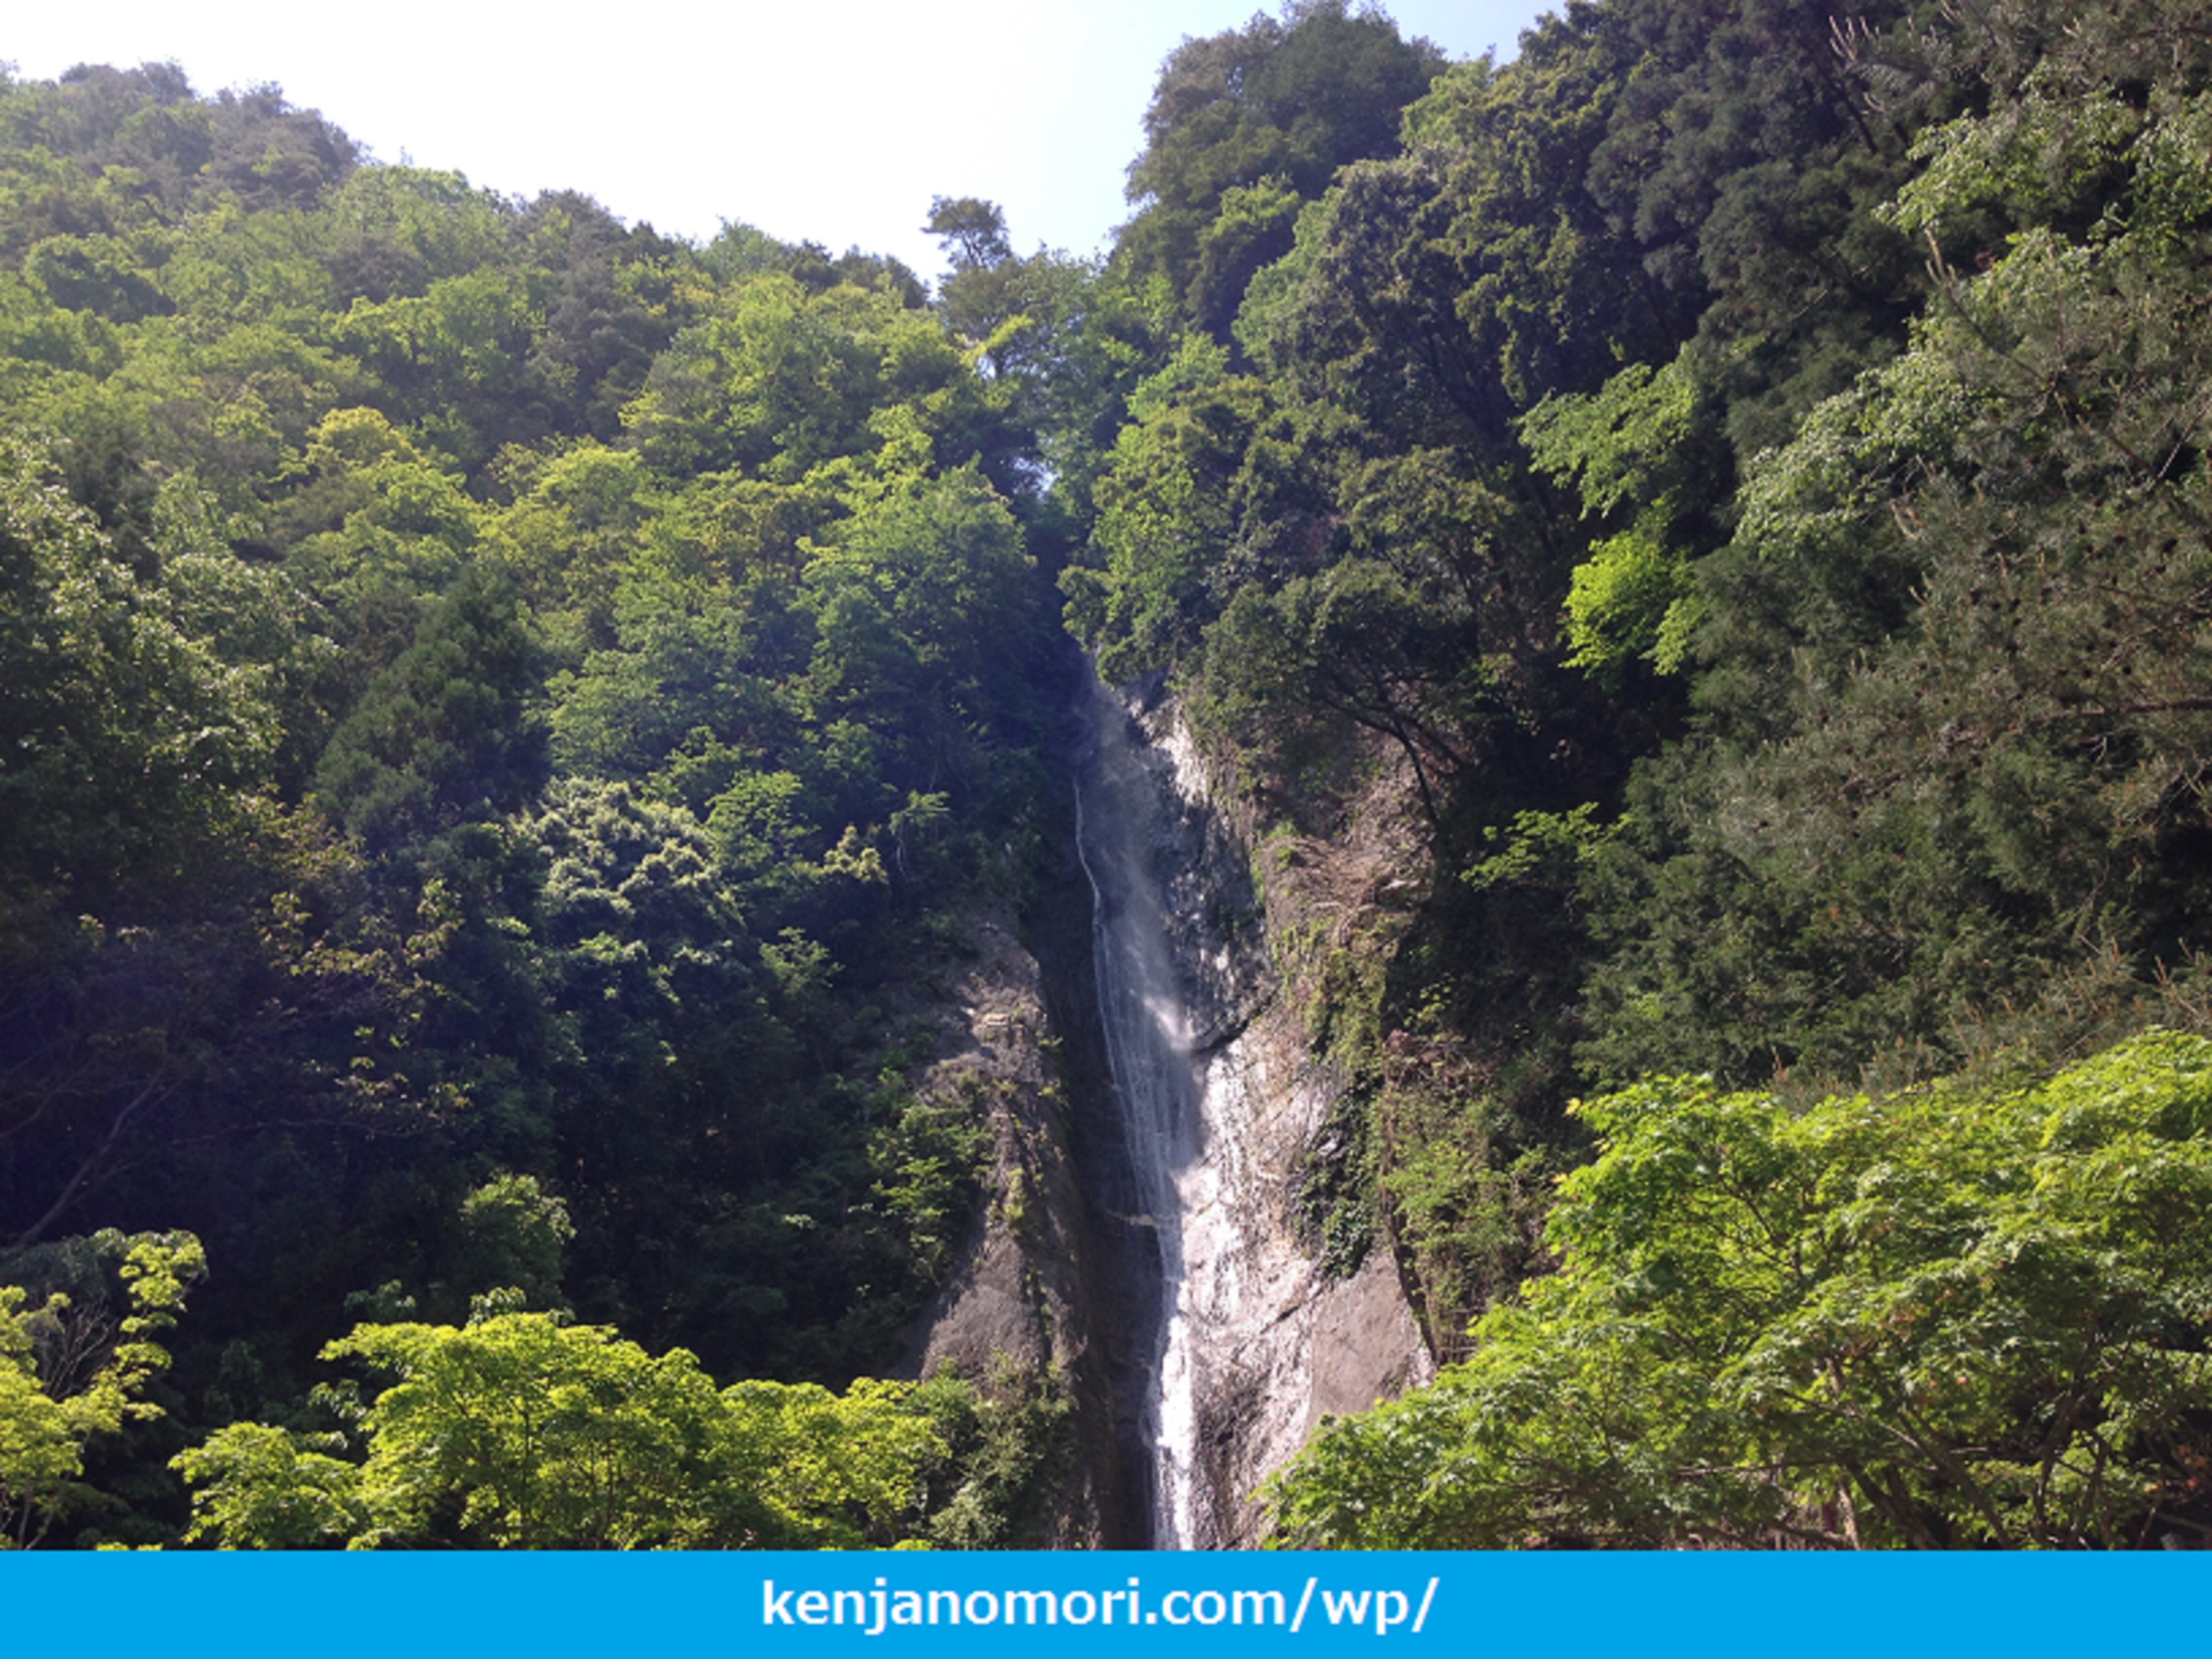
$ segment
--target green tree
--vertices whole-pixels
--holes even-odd
[[[1260,381],[1231,374],[1226,352],[1201,337],[1187,337],[1167,364],[1134,389],[1128,414],[1093,490],[1097,512],[1087,561],[1063,574],[1071,629],[1099,653],[1102,672],[1115,680],[1179,664],[1194,653],[1204,631],[1224,602],[1220,574],[1241,530],[1237,484],[1248,448],[1269,409],[1268,390]]]
[[[115,1434],[127,1422],[160,1417],[162,1408],[143,1396],[171,1361],[158,1339],[173,1325],[187,1292],[205,1273],[205,1259],[198,1242],[188,1233],[124,1235],[111,1229],[84,1240],[0,1255],[0,1274],[18,1282],[0,1284],[0,1547],[31,1547],[46,1540],[56,1526],[88,1520],[118,1506],[82,1482],[87,1444],[95,1437]],[[128,1311],[106,1318],[101,1281],[112,1273]],[[77,1295],[57,1289],[36,1302],[22,1284],[55,1278],[71,1281]]]
[[[384,588],[396,588],[410,597],[438,592],[453,581],[480,537],[481,511],[465,493],[460,476],[375,409],[333,410],[314,424],[306,447],[307,481],[280,508],[279,531],[290,543],[288,562],[319,596],[360,604]]]
[[[186,547],[151,552],[145,563],[126,560],[87,512],[67,498],[42,454],[19,441],[0,442],[0,864],[18,888],[66,882],[90,905],[132,872],[175,872],[191,848],[221,830],[265,774],[276,746],[277,676],[249,618],[290,609],[283,585],[221,553]]]
[[[1117,238],[1115,261],[1133,276],[1164,276],[1192,322],[1224,343],[1251,274],[1288,251],[1298,203],[1318,196],[1342,165],[1395,149],[1400,111],[1420,94],[1443,66],[1443,55],[1427,40],[1405,41],[1381,11],[1356,11],[1344,0],[1293,0],[1277,18],[1258,14],[1243,29],[1184,42],[1167,60],[1146,116],[1146,148],[1130,168],[1127,194],[1139,210]]]
[[[2192,654],[2208,566],[2203,331],[2179,320],[2201,279],[2212,192],[2191,151],[2210,64],[2186,23],[2152,7],[2141,30],[2053,37],[2000,111],[1959,118],[1923,141],[1929,164],[1887,213],[1928,240],[1935,294],[1905,351],[1819,407],[1744,479],[1732,543],[1699,565],[1698,697],[1708,714],[1698,739],[1647,769],[1630,835],[1594,867],[1593,895],[1617,944],[1595,986],[1594,1060],[1612,1078],[1688,1065],[1746,1083],[1783,1065],[1825,1078],[1923,1076],[2011,1040],[2062,1054],[2187,1006],[2167,996],[2203,945],[2199,776],[2212,734]],[[2016,226],[1966,275],[1945,239],[1986,234],[1990,217]],[[2118,92],[2138,82],[2156,91],[2140,109]],[[2093,228],[2073,230],[2090,199],[2106,204]],[[1996,13],[2015,35],[2033,16]]]
[[[325,751],[318,775],[318,793],[325,811],[379,855],[419,845],[440,833],[517,808],[544,781],[545,735],[529,700],[538,686],[538,658],[510,584],[496,574],[473,566],[426,612],[410,647],[372,684]]]
[[[647,544],[647,528],[665,514],[666,502],[638,455],[588,441],[549,453],[517,453],[505,473],[515,500],[487,526],[487,549],[512,574],[552,649],[574,666],[586,651],[614,644],[616,595]]]
[[[1799,1113],[1771,1095],[1729,1094],[1694,1079],[1656,1081],[1582,1107],[1601,1144],[1596,1162],[1567,1177],[1546,1233],[1559,1268],[1477,1323],[1474,1358],[1399,1402],[1328,1425],[1273,1487],[1280,1540],[1364,1547],[1779,1546],[2138,1547],[2212,1534],[2201,1478],[2212,1376],[2203,1349],[2209,1259],[2191,1218],[2212,1194],[2212,1042],[2154,1031],[2038,1084],[1938,1085],[1888,1099],[1835,1097]]]
[[[457,1289],[473,1296],[506,1290],[519,1296],[526,1307],[559,1308],[567,1247],[575,1233],[563,1200],[544,1192],[535,1177],[500,1171],[466,1194],[459,1208],[459,1249],[453,1273]]]
[[[373,1547],[449,1540],[501,1548],[820,1547],[890,1542],[921,1494],[923,1470],[945,1449],[927,1419],[905,1407],[912,1385],[860,1381],[842,1397],[817,1387],[746,1382],[719,1394],[691,1355],[679,1348],[655,1358],[605,1328],[565,1324],[548,1315],[502,1312],[460,1328],[416,1324],[363,1325],[325,1352],[398,1375],[359,1418],[368,1456],[359,1464],[331,1456],[329,1438],[301,1438],[260,1424],[234,1424],[176,1460],[195,1492],[192,1533],[226,1547],[281,1547],[313,1540]]]
[[[1006,502],[976,471],[962,468],[935,478],[904,480],[824,533],[803,580],[803,599],[816,623],[808,689],[817,719],[877,709],[936,750],[927,764],[951,760],[955,729],[969,722],[1007,721],[1020,710],[1033,630],[1031,567],[1018,525]]]
[[[867,288],[841,280],[818,290],[782,270],[745,276],[719,296],[710,315],[684,330],[659,359],[623,419],[639,450],[656,468],[686,474],[740,470],[784,484],[799,483],[811,470],[842,459],[875,454],[886,441],[874,418],[891,404],[911,403],[935,459],[957,466],[972,454],[975,422],[988,417],[988,399],[968,370],[963,353],[931,315],[889,283]]]

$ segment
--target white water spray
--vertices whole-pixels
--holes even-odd
[[[1078,789],[1078,847],[1093,894],[1093,951],[1107,1051],[1140,1213],[1127,1219],[1150,1231],[1158,1248],[1160,1282],[1142,1429],[1152,1451],[1152,1530],[1156,1547],[1188,1547],[1194,1540],[1196,1413],[1184,1242],[1185,1200],[1179,1178],[1197,1156],[1203,1085],[1184,994],[1170,947],[1168,926],[1153,858],[1158,793],[1123,711],[1102,688],[1093,687],[1093,755]]]
[[[1425,1374],[1426,1360],[1387,1251],[1373,1251],[1358,1273],[1333,1280],[1324,1274],[1291,1204],[1338,1085],[1311,1053],[1303,1025],[1273,998],[1272,973],[1257,947],[1257,920],[1244,857],[1214,826],[1203,768],[1187,735],[1170,720],[1149,737],[1121,697],[1092,682],[1086,724],[1091,740],[1078,774],[1078,845],[1093,892],[1093,954],[1105,1043],[1129,1166],[1132,1221],[1157,1247],[1158,1293],[1148,1301],[1154,1328],[1135,1345],[1149,1365],[1139,1420],[1150,1452],[1152,1543],[1158,1548],[1217,1548],[1255,1542],[1261,1521],[1250,1498],[1264,1475],[1295,1451],[1322,1412],[1362,1409]]]

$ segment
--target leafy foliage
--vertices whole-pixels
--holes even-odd
[[[1406,42],[1379,12],[1356,11],[1343,0],[1298,0],[1277,18],[1259,13],[1243,29],[1186,43],[1167,59],[1146,118],[1146,148],[1129,169],[1128,195],[1139,210],[1117,239],[1116,260],[1138,278],[1156,272],[1164,276],[1194,323],[1224,342],[1245,284],[1256,270],[1287,251],[1298,204],[1316,196],[1346,162],[1384,153],[1395,143],[1398,111],[1420,94],[1443,65],[1441,54],[1427,41]]]
[[[1952,123],[1923,143],[1940,157],[1887,215],[1931,236],[1933,295],[1906,350],[1810,414],[1790,444],[1763,459],[1745,479],[1734,541],[1705,566],[1699,696],[1711,712],[1703,740],[1653,766],[1638,799],[1638,831],[1601,878],[1620,945],[1596,987],[1604,1021],[1592,1055],[1617,1079],[1656,1066],[1711,1066],[1735,1079],[1777,1063],[1838,1076],[1890,1048],[1904,1076],[2018,1035],[2001,1009],[2040,998],[2042,1041],[2073,1046],[2142,1021],[2200,949],[2202,681],[2193,665],[2205,544],[2201,392],[2204,331],[2185,319],[2203,277],[2201,252],[2166,228],[2208,206],[2169,170],[2175,127],[2196,120],[2202,91],[2110,119],[2096,93],[2164,49],[2132,41],[2115,64],[2066,51],[2031,76],[2022,105]],[[2089,234],[2024,226],[1971,277],[1954,270],[1935,228],[2008,199],[2071,200],[2081,166],[2093,170],[2109,213]],[[1722,941],[1708,924],[1717,907],[1734,917]],[[2051,85],[2067,87],[2066,115],[2045,100]],[[2175,79],[2201,87],[2203,62]]]
[[[1942,1084],[1891,1098],[1833,1097],[1798,1115],[1770,1095],[1728,1093],[1695,1079],[1657,1081],[1583,1105],[1600,1153],[1565,1181],[1546,1233],[1560,1266],[1476,1324],[1474,1357],[1405,1400],[1327,1428],[1274,1488],[1281,1540],[1370,1547],[1496,1547],[1565,1543],[1631,1548],[1792,1542],[1824,1547],[2135,1547],[2206,1534],[2202,1422],[2212,1386],[2203,1345],[2207,1261],[2193,1243],[2212,1176],[2212,1042],[2154,1031],[2040,1083],[2014,1087]]]
[[[20,1283],[0,1285],[0,1540],[15,1549],[35,1546],[58,1524],[82,1524],[112,1505],[82,1480],[88,1441],[116,1434],[126,1422],[160,1417],[162,1408],[144,1397],[171,1358],[158,1340],[174,1324],[188,1290],[205,1273],[205,1255],[190,1235],[124,1235],[111,1230],[82,1241],[74,1251],[14,1252],[4,1265],[11,1279],[70,1284],[71,1291],[55,1288],[36,1304]],[[112,1277],[127,1312],[112,1316],[105,1279]]]
[[[1859,1400],[1891,1444],[1779,1445],[1780,1393],[1754,1431],[1669,1417],[1692,1385],[1622,1334],[1674,1314],[1738,1357],[1797,1292],[1707,1241],[1683,1288],[1542,1348],[1604,1274],[1573,1267],[1529,1293],[1555,1178],[1612,1138],[1551,1235],[1578,1261],[1649,1250],[1573,1231],[1613,1189],[1631,1109],[1566,1109],[1596,1085],[1821,1182],[1865,1181],[1914,1121],[1985,1186],[1927,1203],[2003,1237],[2059,1224],[2011,1204],[2002,1080],[2082,1057],[2153,1023],[2207,1026],[2206,315],[2212,56],[2181,0],[1589,0],[1540,21],[1513,61],[1452,64],[1370,9],[1302,0],[1166,58],[1111,256],[1024,255],[994,204],[937,198],[944,278],[737,227],[693,246],[567,192],[513,202],[443,172],[381,165],[271,88],[205,99],[159,65],[0,86],[0,1218],[20,1247],[192,1230],[217,1262],[171,1382],[208,1537],[254,1542],[1011,1540],[1068,1444],[1054,1378],[830,1395],[891,1358],[965,1237],[988,1103],[921,1087],[943,945],[979,902],[1022,904],[1048,871],[1061,618],[1111,677],[1160,676],[1178,690],[1255,834],[1394,848],[1285,933],[1340,1099],[1307,1195],[1333,1264],[1384,1234],[1435,1347],[1512,1397],[1539,1374],[1595,1413],[1559,1419],[1552,1487],[1522,1471],[1436,1524],[1491,1539],[2134,1542],[2198,1521],[2179,1487],[2187,1438],[2135,1357],[2112,1362],[2134,1427],[2087,1451],[2122,1407],[2026,1376],[1922,1437],[1951,1474],[1885,1462],[1919,1395]],[[125,1493],[116,1537],[178,1536],[172,1439],[73,1430],[44,1361],[11,1371],[30,1533],[86,1533],[92,1489]],[[574,1391],[573,1444],[542,1471],[494,1434],[465,1468],[424,1427],[501,1365]],[[1371,1464],[1403,1536],[1458,1419],[1427,1404],[1324,1445]],[[361,1362],[450,1370],[451,1398],[401,1379],[359,1420],[308,1401],[313,1364],[350,1307]],[[1959,1291],[2047,1370],[2080,1308],[2000,1274]],[[937,1433],[848,1487],[830,1462],[838,1414]],[[750,1459],[775,1447],[821,1495],[777,1512]],[[1639,1438],[1602,1468],[1577,1427],[1617,1410]]]
[[[0,86],[0,1237],[28,1246],[92,1226],[196,1227],[222,1266],[179,1364],[179,1434],[216,1432],[236,1540],[295,1544],[404,1532],[517,1543],[549,1535],[503,1494],[465,1524],[394,1474],[367,1480],[306,1395],[343,1310],[437,1320],[575,1308],[667,1349],[689,1342],[724,1376],[851,1378],[887,1363],[963,1234],[975,1190],[972,1103],[915,1101],[928,1042],[882,1019],[880,1001],[927,1004],[927,954],[902,947],[973,890],[1025,879],[1052,621],[1034,566],[1048,366],[1083,357],[1108,386],[1052,397],[1103,423],[1128,356],[1073,343],[1089,274],[1063,261],[1014,259],[994,209],[970,204],[972,299],[939,305],[896,262],[784,245],[739,226],[704,248],[663,238],[570,192],[518,203],[424,168],[364,165],[349,140],[271,90],[202,100],[170,69]],[[141,1542],[176,1537],[175,1437],[112,1448]],[[790,1517],[744,1522],[787,1542],[854,1541],[892,1525],[882,1482]],[[801,1446],[815,1403],[763,1393],[747,1410]]]
[[[363,1325],[325,1351],[399,1376],[358,1417],[368,1456],[358,1463],[333,1455],[348,1435],[301,1435],[259,1423],[234,1423],[176,1461],[195,1490],[192,1533],[225,1547],[396,1547],[443,1539],[503,1548],[854,1547],[887,1541],[920,1494],[924,1466],[945,1451],[927,1419],[904,1408],[912,1385],[860,1382],[842,1398],[814,1385],[741,1384],[719,1394],[690,1353],[677,1349],[656,1358],[604,1328],[563,1324],[550,1315],[501,1312],[460,1328],[413,1324]]]

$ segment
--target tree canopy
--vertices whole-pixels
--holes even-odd
[[[1799,1113],[1771,1095],[1727,1091],[1699,1079],[1662,1079],[1582,1104],[1598,1156],[1565,1179],[1546,1232],[1559,1267],[1476,1323],[1474,1355],[1406,1399],[1327,1427],[1274,1486],[1279,1539],[1367,1548],[1684,1546],[2142,1547],[2208,1535],[2197,1421],[2212,1392],[2203,1340],[2208,1262],[2196,1243],[2212,1176],[2212,1042],[2154,1030],[2038,1084],[2006,1088],[1942,1083],[1887,1098],[1832,1097]]]
[[[742,1383],[720,1392],[687,1351],[652,1357],[606,1328],[563,1323],[550,1314],[503,1311],[458,1328],[412,1323],[361,1326],[324,1352],[398,1377],[351,1418],[368,1451],[361,1463],[331,1455],[349,1439],[345,1429],[317,1435],[250,1421],[231,1424],[176,1460],[194,1490],[194,1522],[186,1535],[225,1547],[406,1547],[443,1538],[500,1548],[815,1548],[887,1544],[920,1509],[927,1467],[948,1453],[909,1384],[860,1382],[842,1398],[813,1384]]]
[[[0,1520],[20,1543],[635,1545],[1006,1541],[1032,1524],[1082,1392],[1047,1374],[883,1384],[975,1232],[999,1147],[985,1094],[944,1083],[982,919],[1039,940],[1072,913],[1066,721],[1083,665],[1173,696],[1261,888],[1269,951],[1334,1099],[1288,1206],[1333,1271],[1386,1250],[1447,1375],[1433,1391],[1328,1432],[1277,1491],[1283,1536],[1301,1541],[2142,1545],[2202,1528],[2191,1225],[2212,933],[2207,408],[2212,41],[2181,0],[1574,0],[1502,61],[1452,62],[1370,7],[1298,0],[1166,56],[1128,177],[1131,217],[1100,259],[1027,252],[998,204],[949,190],[915,210],[946,251],[942,276],[733,225],[704,244],[662,236],[574,191],[515,201],[441,171],[382,164],[272,87],[201,97],[172,66],[0,80]],[[1020,1052],[1047,1123],[1081,1044]],[[551,1414],[494,1407],[504,1376]]]

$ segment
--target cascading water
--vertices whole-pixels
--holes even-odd
[[[1153,866],[1157,787],[1121,706],[1094,684],[1091,752],[1078,784],[1078,846],[1094,898],[1093,951],[1107,1053],[1127,1150],[1137,1214],[1124,1219],[1150,1232],[1158,1257],[1158,1285],[1141,1424],[1152,1455],[1152,1517],[1155,1547],[1188,1547],[1194,1540],[1195,1407],[1185,1289],[1184,1200],[1179,1179],[1197,1153],[1204,1076],[1194,1053],[1188,1004],[1172,955],[1160,884]]]
[[[1119,1222],[1142,1288],[1131,1300],[1150,1325],[1125,1352],[1142,1377],[1126,1381],[1148,1469],[1152,1544],[1159,1548],[1218,1547],[1254,1542],[1260,1518],[1249,1498],[1261,1478],[1295,1450],[1322,1412],[1362,1409],[1426,1373],[1427,1362],[1387,1251],[1372,1251],[1359,1273],[1334,1279],[1324,1273],[1290,1203],[1339,1085],[1310,1052],[1304,1026],[1274,996],[1245,857],[1218,826],[1195,752],[1173,720],[1146,717],[1091,678],[1084,714],[1087,739],[1077,766],[1078,848],[1093,893],[1092,951],[1104,1046],[1127,1165],[1102,1207]]]

